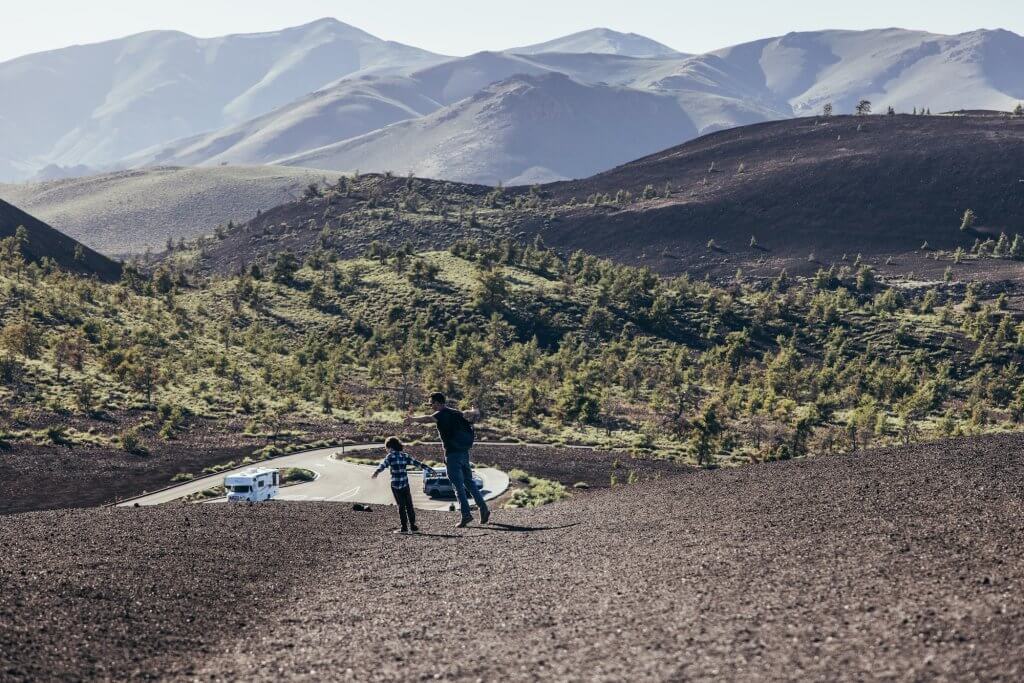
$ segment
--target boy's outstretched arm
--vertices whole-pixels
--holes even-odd
[[[474,423],[480,419],[482,414],[480,410],[474,406],[466,411],[462,411],[462,415],[468,422]]]
[[[374,480],[380,473],[387,469],[390,463],[390,454],[381,461],[376,469],[371,476]]]
[[[411,456],[409,456],[411,463],[420,469],[425,471],[432,472],[433,468],[426,464],[416,459]]]

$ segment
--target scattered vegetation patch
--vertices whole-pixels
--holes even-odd
[[[226,496],[226,491],[224,485],[217,485],[212,487],[198,491],[182,498],[183,502],[191,503],[202,502],[208,500],[220,498]]]
[[[566,498],[570,495],[565,486],[558,482],[529,475],[521,470],[512,470],[509,475],[514,487],[509,499],[503,507],[510,508],[530,508],[553,503]]]
[[[286,486],[315,480],[317,477],[316,472],[303,468],[290,467],[292,468],[280,468],[280,482],[281,486]]]

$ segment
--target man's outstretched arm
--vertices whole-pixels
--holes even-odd
[[[465,419],[470,422],[473,423],[479,420],[481,416],[481,411],[475,407],[471,407],[470,409],[461,413],[464,418]]]
[[[435,422],[435,418],[433,414],[428,414],[426,415],[416,416],[410,415],[405,417],[403,421],[407,424],[412,423],[419,423],[424,424],[431,423]]]

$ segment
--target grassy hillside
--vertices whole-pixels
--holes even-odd
[[[301,264],[288,253],[241,276],[192,281],[163,266],[149,280],[129,270],[122,284],[108,285],[42,269],[6,267],[0,279],[0,398],[3,439],[18,454],[19,444],[119,447],[135,453],[179,437],[198,421],[237,445],[259,445],[278,435],[341,433],[357,424],[375,425],[373,434],[395,431],[415,440],[430,430],[402,428],[399,418],[436,388],[484,409],[490,432],[530,440],[598,444],[699,464],[736,464],[948,435],[1016,429],[1024,411],[1019,362],[1024,328],[1007,309],[1017,305],[1017,295],[955,282],[927,288],[883,285],[866,265],[822,271],[810,280],[737,281],[723,288],[684,277],[661,280],[648,270],[618,266],[578,252],[564,261],[546,249],[506,242],[491,247],[459,242],[448,252],[393,252],[376,245],[373,258],[338,260],[318,251]],[[74,416],[106,416],[81,431],[74,427]]]

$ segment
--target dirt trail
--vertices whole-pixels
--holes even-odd
[[[331,504],[166,507],[157,509],[52,511],[5,517],[0,542],[0,679],[143,677],[253,679],[275,678],[528,680],[542,678],[599,680],[944,678],[1021,680],[1024,672],[1024,436],[1006,436],[886,450],[863,455],[675,475],[581,495],[567,502],[529,511],[498,511],[494,528],[450,532],[451,515],[424,514],[422,538],[386,534],[396,521],[392,510],[359,513]]]

